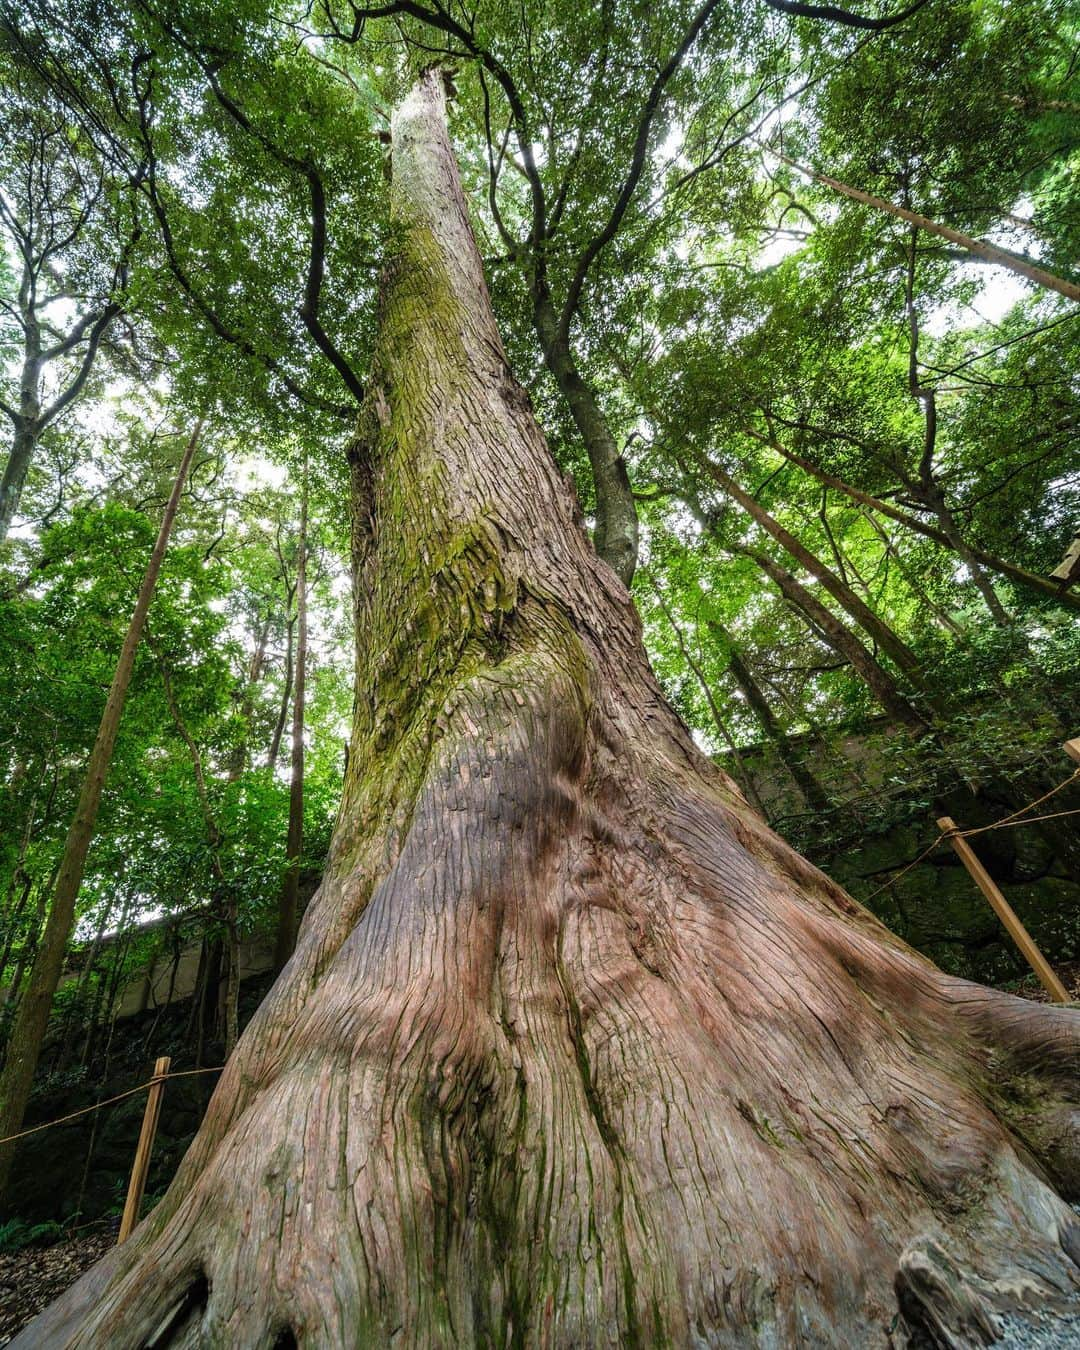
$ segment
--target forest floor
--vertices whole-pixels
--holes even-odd
[[[1080,1002],[1080,961],[1066,962],[1055,962],[1052,956],[1048,957],[1055,972],[1068,992],[1073,1002]],[[1027,976],[1021,981],[1004,986],[1010,992],[1034,1001],[1049,1002],[1050,997],[1046,990],[1038,983],[1037,977],[1032,974]]]
[[[61,1294],[86,1270],[98,1260],[115,1244],[118,1231],[118,1219],[93,1226],[93,1231],[74,1234],[46,1247],[27,1247],[15,1252],[0,1252],[0,1346],[4,1345],[26,1324]]]
[[[56,1298],[115,1243],[119,1220],[113,1217],[45,1246],[27,1246],[18,1251],[0,1252],[0,1350],[27,1323]],[[1010,1317],[1004,1327],[1003,1350],[1066,1350],[1080,1343],[1080,1318],[1064,1322],[1028,1323]],[[1075,1001],[1080,1002],[1080,961],[1057,964],[1055,970]],[[1009,991],[1043,1003],[1049,997],[1032,975],[1009,985]]]

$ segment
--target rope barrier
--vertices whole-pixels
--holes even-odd
[[[988,825],[963,830],[955,829],[944,831],[919,855],[865,898],[862,903],[866,904],[882,892],[897,882],[909,871],[923,861],[946,839],[954,837],[967,838],[997,829],[1015,827],[1080,814],[1080,807],[1029,818],[1026,813],[1048,800],[1080,778],[1080,767],[1064,780],[1048,791],[1015,811]]]
[[[955,829],[944,831],[916,858],[867,897],[865,903],[895,883],[932,853],[944,839],[954,837],[969,837],[993,830],[1030,824],[1052,819],[1080,814],[1080,807],[1030,818],[1026,813],[1054,796],[1080,777],[1079,767],[1069,777],[1047,792],[1012,813],[988,825],[964,830]],[[150,1088],[155,1084],[178,1078],[221,1071],[225,1065],[200,1068],[153,1076],[145,1082],[116,1095],[52,1121],[45,1122],[15,1134],[0,1138],[0,1146],[70,1121],[118,1102]]]
[[[982,827],[956,832],[959,837],[963,837],[1001,828],[1011,828],[1080,814],[1080,807],[1013,821],[1005,820]]]
[[[78,1110],[58,1119],[40,1124],[15,1134],[0,1138],[0,1146],[22,1138],[59,1125],[106,1107],[145,1090],[157,1083],[165,1082],[171,1079],[221,1071],[225,1066],[206,1067],[155,1076],[143,1083],[102,1101]]]
[[[976,828],[960,833],[967,835],[981,833],[994,828],[998,828],[1019,817],[1057,794],[1080,777],[1080,767],[1072,772],[1069,777],[1047,792],[1015,811],[990,825]]]

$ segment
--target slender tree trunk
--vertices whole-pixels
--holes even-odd
[[[3,919],[3,941],[0,947],[0,982],[9,959],[15,930],[28,896],[30,885],[25,866],[27,853],[32,839],[38,800],[38,790],[34,789],[31,796],[19,842],[19,846],[5,894],[2,911]],[[11,790],[17,787],[25,775],[26,767],[23,762],[16,766],[10,785]],[[21,896],[16,897],[21,887]]]
[[[268,767],[273,769],[277,763],[291,696],[294,674],[294,633],[295,617],[288,617],[287,622],[285,672],[278,718],[273,733],[267,760]]]
[[[17,872],[13,878],[13,885],[17,878],[22,882],[19,895],[8,908],[4,944],[0,952],[0,980],[9,963],[24,910],[33,886],[33,877],[23,872]],[[3,1000],[5,1004],[11,1000],[9,985]]]
[[[568,406],[580,433],[589,459],[596,496],[594,543],[598,555],[608,563],[628,587],[637,564],[639,531],[636,507],[625,463],[594,392],[579,372],[567,341],[560,336],[560,327],[553,303],[545,285],[534,284],[533,307],[534,324],[540,340],[545,362]]]
[[[780,160],[817,182],[855,201],[886,213],[928,233],[945,239],[984,261],[996,264],[1045,288],[1053,290],[1071,300],[1080,300],[1080,285],[1051,273],[1039,267],[1026,258],[938,223],[920,214],[801,165],[785,154],[770,150]]]
[[[21,998],[8,1045],[8,1054],[0,1081],[0,1138],[18,1131],[23,1118],[74,918],[75,905],[113,752],[138,647],[187,474],[201,432],[201,421],[187,442],[119,656],[74,817],[70,827],[45,926],[32,969],[27,990]],[[0,1195],[5,1190],[12,1156],[12,1146],[0,1146]]]
[[[966,547],[936,477],[935,464],[937,421],[936,389],[922,384],[919,373],[919,323],[915,297],[918,227],[913,225],[910,234],[910,244],[905,286],[905,299],[909,328],[909,386],[911,394],[923,411],[925,425],[924,444],[917,482],[908,480],[908,487],[934,514],[943,533],[966,566],[973,582],[980,594],[994,623],[1007,630],[1012,627],[1011,620],[978,562]]]
[[[967,636],[961,626],[931,596],[908,566],[894,540],[878,520],[872,510],[864,509],[861,514],[874,531],[904,582],[918,601],[933,617],[941,629],[962,643],[967,642]]]
[[[57,1068],[63,1068],[72,1054],[79,1028],[86,1022],[86,989],[93,971],[113,905],[111,897],[103,906],[86,959],[69,1006],[67,1022],[56,1060]]]
[[[113,1010],[128,946],[128,924],[133,900],[130,892],[125,892],[117,924],[117,937],[109,947],[107,968],[100,974],[80,1063],[85,1068],[93,1063],[97,1047],[96,1042],[102,1023],[108,1021],[109,1029],[105,1052],[105,1069],[101,1075],[103,1079],[107,1076],[107,1062],[115,1025]]]
[[[169,941],[171,949],[171,956],[168,981],[164,998],[156,1004],[155,1016],[143,1042],[144,1052],[148,1052],[153,1044],[162,1015],[173,1003],[177,976],[183,952],[179,925],[174,924],[169,927]]]
[[[219,1032],[221,992],[221,970],[224,953],[224,945],[220,936],[216,935],[206,940],[197,1005],[194,1052],[196,1066],[203,1066],[208,1040],[213,1039]]]
[[[709,474],[723,490],[742,506],[755,522],[816,578],[847,614],[863,629],[909,678],[918,683],[919,659],[894,631],[858,596],[848,584],[787,530],[725,471],[710,461],[702,458]]]
[[[225,977],[223,985],[223,1003],[221,1020],[224,1028],[224,1046],[226,1059],[234,1052],[239,1036],[240,937],[238,915],[235,903],[230,901],[226,908]]]
[[[32,961],[43,921],[45,909],[44,894],[39,895],[36,913],[28,919],[10,979],[4,989],[0,1008],[17,1008],[27,967]],[[9,1034],[0,1037],[0,1062],[5,1059],[10,1038]],[[32,890],[33,878],[27,877],[24,888],[22,909]]]
[[[54,886],[58,870],[58,865],[52,871],[47,881],[39,888],[36,901],[35,911],[28,925],[12,979],[5,992],[4,1004],[17,1005],[21,992],[22,982],[27,966],[32,965],[37,950],[45,920],[47,898]]]
[[[648,581],[674,635],[682,658],[694,676],[705,699],[715,726],[730,753],[738,775],[738,781],[749,801],[751,799],[764,820],[769,821],[768,811],[758,792],[737,745],[719,708],[710,684],[700,663],[693,655],[687,643],[681,626],[676,620],[655,578],[650,575]]]
[[[876,1346],[907,1338],[957,1346],[992,1337],[991,1314],[1023,1297],[1041,1310],[1060,1307],[1080,1293],[1077,1217],[1056,1192],[1080,1187],[1080,1141],[1075,1130],[1080,1011],[1027,1002],[942,975],[772,834],[696,747],[652,680],[626,591],[588,545],[523,393],[507,371],[445,128],[440,74],[430,70],[393,118],[393,204],[401,252],[387,284],[356,469],[358,698],[348,779],[324,884],[306,913],[294,955],[241,1038],[176,1179],[156,1211],[19,1337],[12,1347],[271,1346]]]
[[[12,444],[0,483],[0,547],[5,542],[13,520],[18,511],[25,482],[36,448],[41,429],[42,334],[34,303],[34,288],[37,283],[28,260],[24,265],[18,296],[18,302],[24,337],[19,383],[19,405],[16,414]]]
[[[91,1125],[89,1137],[74,1208],[76,1214],[81,1212],[96,1146],[99,1131],[102,1121],[100,1111],[94,1111],[90,1118]],[[99,1104],[105,1097],[108,1080],[112,1045],[116,1026],[116,1017],[109,1020],[109,1029],[102,1058],[102,1065],[98,1080],[98,1088],[96,1100]],[[91,1056],[88,1052],[83,1063],[89,1063]],[[126,920],[126,908],[121,919],[121,925]]]
[[[964,540],[939,485],[933,481],[923,488],[924,499],[937,520],[942,532],[949,541],[954,551],[965,565],[973,584],[980,595],[995,625],[1010,630],[1013,626],[1012,619],[1003,606],[990,580],[979,561]]]
[[[95,1047],[108,980],[107,972],[100,972],[96,980],[93,1001],[85,1028],[85,1036],[80,1057],[80,1066],[85,1067],[91,1062]]]
[[[246,769],[251,736],[251,724],[254,708],[255,693],[263,674],[267,644],[270,630],[270,619],[268,615],[263,622],[256,638],[256,642],[247,670],[240,701],[239,717],[243,729],[242,738],[235,748],[229,765],[228,778],[231,783],[237,781]]]
[[[275,968],[281,970],[295,948],[301,858],[303,847],[304,773],[305,688],[307,653],[307,540],[308,494],[307,471],[305,467],[299,531],[296,590],[297,612],[297,647],[292,726],[290,797],[286,849],[286,866],[279,906],[275,946]]]
[[[955,544],[942,530],[911,515],[890,503],[847,483],[838,477],[822,469],[811,460],[791,449],[772,436],[764,436],[747,428],[747,433],[766,443],[779,454],[819,481],[845,494],[852,500],[955,552]],[[1047,578],[1018,567],[965,541],[964,546],[973,558],[987,568],[1027,588],[1036,590],[1069,608],[1080,609],[1080,596],[1070,594],[1068,589]]]
[[[849,572],[863,599],[873,609],[875,599],[870,585],[862,575],[853,559],[847,556],[837,543],[829,517],[828,508],[827,488],[822,487],[818,516],[824,533],[827,538],[837,573],[847,583]]]
[[[0,483],[0,545],[5,541],[20,504],[22,493],[37,443],[37,437],[33,426],[22,426],[16,431]]]
[[[5,940],[0,959],[0,979],[10,959],[17,931],[18,923],[33,888],[33,878],[25,871],[25,859],[33,834],[37,796],[35,791],[28,814],[21,841],[18,861],[12,876],[5,912],[9,917],[5,929]],[[50,821],[60,778],[59,764],[55,764],[53,770],[51,781],[41,817],[43,825]],[[4,991],[3,1004],[15,1002],[15,980]],[[22,892],[12,907],[11,900],[14,887],[21,882]],[[43,912],[36,921],[34,940],[41,923]],[[23,947],[24,953],[31,944],[27,940]],[[54,872],[49,883],[49,890],[55,876]]]
[[[739,550],[753,559],[778,588],[788,601],[810,621],[822,638],[844,661],[848,662],[864,682],[883,709],[903,725],[917,732],[928,731],[928,722],[903,694],[890,674],[843,623],[789,572],[765,554],[744,545]]]
[[[200,748],[188,728],[173,690],[171,677],[165,660],[160,658],[160,668],[166,702],[176,727],[191,756],[196,789],[206,828],[214,880],[214,890],[210,905],[211,913],[224,924],[224,938],[214,937],[211,956],[216,952],[216,967],[212,964],[207,967],[208,972],[224,964],[224,981],[207,981],[200,1016],[197,1056],[200,1060],[205,1046],[206,1022],[208,1010],[215,1007],[214,1023],[222,1028],[226,1057],[232,1054],[238,1035],[239,958],[239,918],[234,889],[229,881],[222,855],[223,841],[211,801]]]
[[[726,653],[731,674],[756,718],[767,740],[771,743],[804,797],[807,806],[811,811],[823,812],[831,809],[831,800],[809,768],[804,764],[791,740],[784,732],[766,696],[741,652],[732,634],[717,620],[709,618],[706,624]]]

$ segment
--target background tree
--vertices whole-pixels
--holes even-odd
[[[19,506],[26,478],[42,436],[83,393],[108,332],[124,309],[130,270],[141,231],[129,184],[113,175],[88,139],[73,128],[62,105],[9,69],[2,84],[4,137],[0,150],[0,230],[16,262],[12,294],[3,303],[5,335],[19,352],[0,404],[12,425],[13,436],[0,483],[0,544],[4,541]]]

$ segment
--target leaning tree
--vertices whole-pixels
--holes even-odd
[[[1080,1292],[1080,1225],[1064,1199],[1080,1187],[1080,1118],[1076,1115],[1080,1011],[1038,1005],[942,975],[766,829],[665,703],[649,670],[628,592],[592,549],[499,339],[445,123],[442,76],[430,70],[392,119],[392,198],[398,254],[384,284],[378,343],[357,437],[351,447],[358,697],[344,798],[323,885],[305,915],[295,953],[238,1044],[174,1184],[148,1219],[16,1340],[15,1346],[616,1345],[978,1344],[993,1339],[995,1312],[1019,1304],[1060,1307]]]

